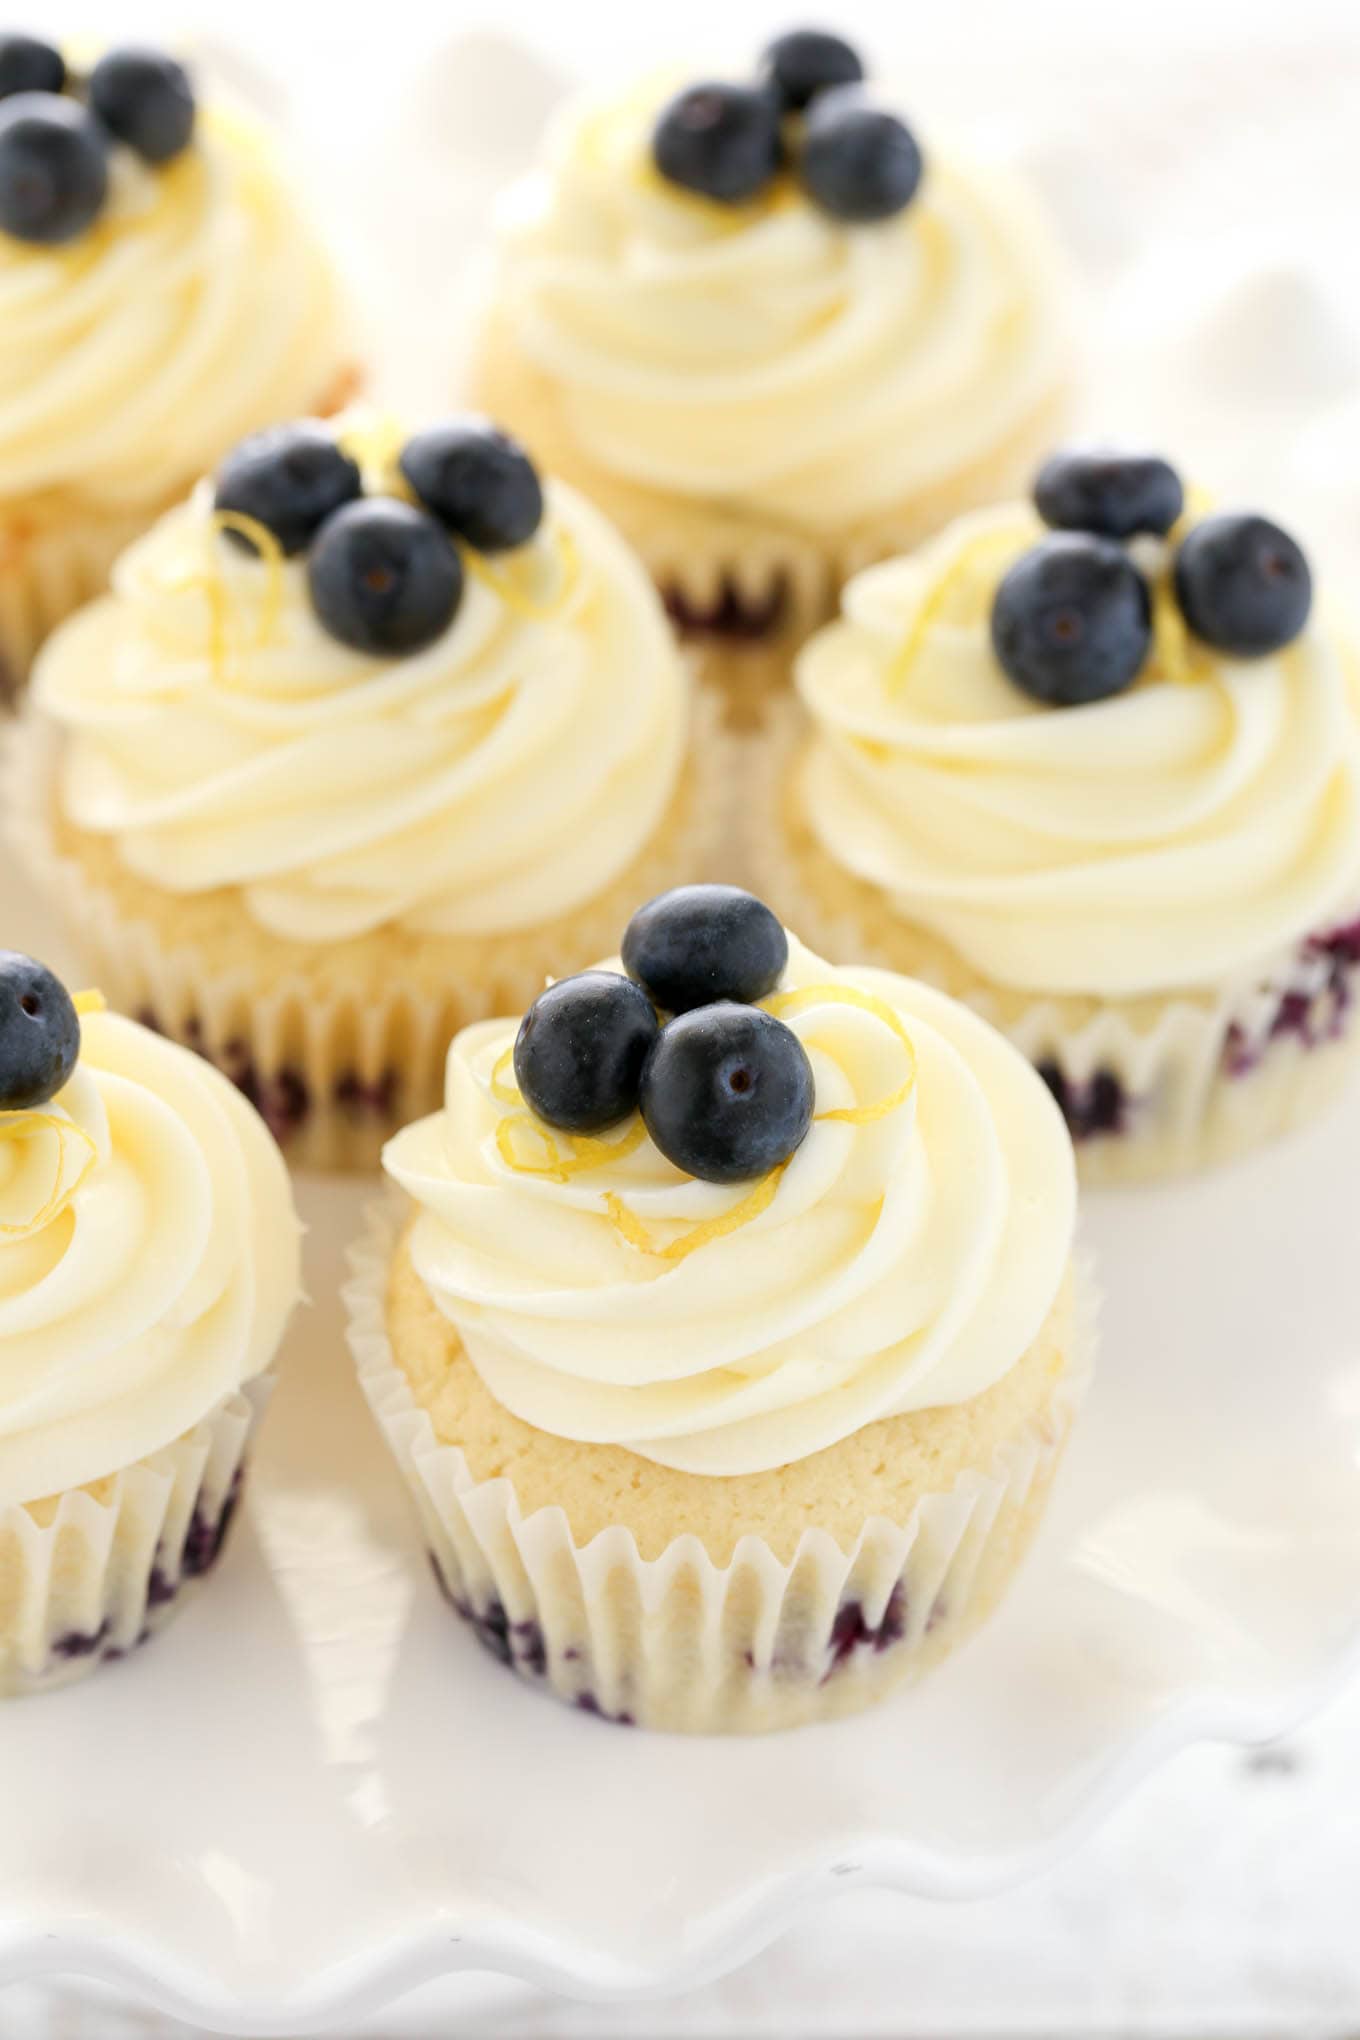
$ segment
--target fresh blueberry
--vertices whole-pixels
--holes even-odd
[[[816,96],[831,88],[861,82],[865,72],[859,54],[842,38],[823,30],[803,29],[786,32],[770,43],[763,53],[759,72],[785,112],[803,111]]]
[[[652,1141],[679,1169],[704,1181],[727,1183],[759,1178],[788,1159],[802,1142],[813,1119],[814,1075],[801,1041],[786,1025],[759,1007],[725,1002],[700,1007],[676,1017],[662,1029],[642,1071],[641,1110]]]
[[[992,644],[999,662],[1016,685],[1037,700],[1059,707],[1092,703],[1122,692],[1133,681],[1148,656],[1152,638],[1150,593],[1142,575],[1122,547],[1093,535],[1062,533],[1043,539],[1013,565],[997,588],[991,619]]]
[[[108,184],[107,150],[101,126],[75,101],[43,92],[23,92],[0,102],[0,230],[22,241],[40,245],[59,245],[73,240],[93,223],[105,203]]]
[[[673,98],[660,113],[653,135],[653,157],[659,171],[668,181],[721,202],[736,203],[756,197],[778,172],[782,156],[777,105],[765,91],[731,84],[708,82],[689,87]]]
[[[360,469],[323,425],[309,421],[266,429],[245,439],[226,457],[217,474],[215,508],[248,516],[269,529],[286,555],[294,556],[306,548],[327,518],[342,506],[359,498],[363,490]],[[227,535],[245,548],[255,550],[249,537],[229,529]]]
[[[0,98],[28,92],[62,93],[66,80],[66,66],[60,51],[42,40],[24,34],[12,33],[0,35]]]
[[[514,1047],[514,1071],[521,1094],[538,1117],[553,1126],[575,1133],[594,1133],[618,1123],[637,1109],[642,1068],[658,1034],[658,1016],[644,991],[622,975],[604,971],[589,971],[554,982],[536,999],[523,1018]]]
[[[80,1045],[80,1022],[69,993],[50,969],[25,954],[0,951],[0,1111],[28,1110],[46,1104],[66,1084],[76,1064]]]
[[[411,438],[400,456],[400,470],[418,498],[445,526],[480,552],[495,552],[522,546],[536,533],[543,514],[543,495],[538,475],[526,452],[514,439],[481,419],[461,419],[434,427]]]
[[[151,164],[164,164],[186,149],[194,130],[196,107],[192,85],[184,68],[170,57],[153,49],[129,47],[108,51],[96,64],[89,79],[89,104],[108,130]]]
[[[815,202],[834,217],[853,223],[879,222],[900,213],[913,199],[923,175],[923,157],[913,134],[897,116],[873,106],[856,87],[828,91],[814,101],[808,113],[799,166],[801,182]]]
[[[372,655],[402,655],[420,650],[438,638],[455,616],[462,596],[463,570],[457,554],[442,526],[427,513],[392,498],[379,498],[349,503],[332,514],[319,531],[308,560],[309,589],[316,614],[327,631],[343,643]]]
[[[1312,587],[1309,565],[1300,547],[1287,533],[1263,517],[1250,513],[1213,515],[1192,528],[1178,548],[1174,573],[1176,594],[1187,624],[1195,635],[1216,648],[1241,658],[1259,657],[1283,648],[1301,633],[1311,609]]]
[[[1052,528],[1089,532],[1120,541],[1144,533],[1165,536],[1184,510],[1184,488],[1174,468],[1160,456],[1102,447],[1072,447],[1055,452],[1041,468],[1034,487],[1034,502],[1044,522]]]
[[[778,916],[750,893],[726,884],[693,884],[676,888],[655,898],[632,916],[621,945],[624,969],[664,1011],[678,1013],[718,1001],[755,1002],[775,988],[788,962],[788,942]]]

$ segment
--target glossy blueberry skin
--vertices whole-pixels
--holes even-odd
[[[0,952],[0,1111],[28,1110],[48,1103],[68,1081],[75,1066],[80,1046],[80,1022],[68,991],[48,968],[27,955],[6,951]]]
[[[801,112],[823,91],[863,81],[863,62],[850,44],[830,32],[814,29],[799,29],[783,33],[767,46],[760,61],[760,77],[785,112]]]
[[[1114,448],[1092,446],[1061,449],[1047,460],[1036,479],[1033,499],[1041,517],[1050,528],[1090,532],[1121,541],[1139,534],[1167,535],[1184,509],[1184,491],[1180,477],[1169,463],[1159,456]]]
[[[363,493],[360,468],[320,423],[306,421],[262,430],[241,442],[223,461],[216,477],[215,508],[248,516],[268,528],[286,555],[292,557],[305,549],[330,515]],[[256,550],[247,535],[229,530],[226,535],[248,551]]]
[[[398,656],[416,652],[436,640],[455,617],[462,595],[464,570],[443,527],[425,512],[391,498],[374,498],[346,504],[327,520],[315,539],[307,563],[309,591],[318,620],[333,637],[359,651],[378,656]]]
[[[66,66],[60,51],[42,40],[24,34],[12,33],[0,35],[0,99],[24,92],[62,93],[66,80]]]
[[[151,164],[165,164],[183,152],[192,137],[197,112],[193,88],[185,69],[165,53],[150,48],[126,47],[108,51],[94,66],[88,85],[90,107],[107,129]]]
[[[761,901],[734,885],[696,884],[676,888],[653,899],[634,914],[624,935],[621,952],[624,968],[662,1010],[676,1014],[718,1001],[753,1002],[775,989],[787,965],[788,939],[778,917]]]
[[[0,101],[0,231],[33,245],[56,246],[72,241],[93,223],[105,204],[108,185],[107,147],[103,131],[90,114],[73,100],[41,92],[25,92]]]
[[[557,981],[538,996],[522,1020],[514,1049],[514,1071],[523,1098],[540,1119],[567,1132],[590,1134],[607,1128],[630,1116],[637,1107],[642,1070],[660,1029],[656,1013],[645,993],[627,978],[613,972],[589,971]]]
[[[759,89],[708,81],[684,89],[665,106],[657,120],[652,142],[654,161],[662,176],[672,183],[723,203],[739,203],[756,197],[778,173],[782,158],[778,108],[769,94]]]
[[[450,530],[478,551],[492,553],[521,546],[535,535],[543,515],[543,495],[539,477],[526,451],[512,438],[483,419],[460,419],[436,426],[411,438],[400,455],[400,470],[422,504]]]
[[[757,1179],[787,1160],[806,1137],[814,1111],[814,1076],[806,1052],[792,1029],[759,1007],[723,1002],[690,1010],[664,1025],[642,1072],[641,1109],[652,1142],[680,1170],[705,1182],[728,1183]]]
[[[897,215],[910,203],[919,186],[924,167],[921,151],[912,133],[898,117],[871,104],[856,87],[827,92],[815,100],[808,114],[799,163],[800,181],[813,200],[832,216],[850,223],[876,223]]]
[[[1174,569],[1176,595],[1188,626],[1201,640],[1233,656],[1247,659],[1269,655],[1295,640],[1308,620],[1312,601],[1312,581],[1307,559],[1295,541],[1277,525],[1256,514],[1229,513],[1209,517],[1191,529],[1177,551]]]
[[[997,588],[991,619],[992,644],[1000,664],[1015,684],[1032,697],[1052,706],[1073,706],[1096,702],[1119,693],[1130,685],[1148,657],[1152,638],[1150,591],[1142,575],[1122,547],[1095,535],[1062,533],[1042,540],[1013,565]]]

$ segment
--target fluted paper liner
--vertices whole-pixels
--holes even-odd
[[[1108,1001],[1029,993],[986,980],[963,958],[927,931],[895,917],[891,905],[874,887],[832,862],[806,824],[790,817],[790,785],[808,721],[798,705],[784,703],[748,769],[748,797],[741,811],[748,882],[812,949],[834,963],[864,963],[914,976],[967,1004],[1008,1037],[1035,1066],[1054,1065],[1074,1096],[1088,1099],[1098,1078],[1116,1078],[1127,1105],[1119,1132],[1088,1134],[1074,1124],[1080,1173],[1085,1183],[1133,1182],[1186,1172],[1235,1157],[1317,1114],[1329,1101],[1350,1069],[1360,1030],[1342,1026],[1343,1012],[1324,1015],[1324,1036],[1306,1047],[1299,1038],[1272,1036],[1272,1025],[1287,993],[1326,997],[1327,960],[1302,953],[1310,931],[1263,968],[1193,992]],[[1335,926],[1360,918],[1360,901],[1335,917]]]
[[[570,1704],[619,1723],[683,1732],[758,1732],[853,1712],[925,1670],[974,1629],[999,1599],[1038,1521],[1089,1373],[1095,1310],[1094,1280],[1078,1265],[1071,1352],[1046,1410],[999,1450],[990,1466],[963,1474],[950,1490],[923,1498],[905,1525],[871,1517],[848,1553],[821,1528],[804,1531],[791,1562],[782,1562],[759,1535],[742,1537],[728,1565],[717,1566],[694,1534],[677,1537],[657,1559],[642,1559],[630,1531],[615,1525],[579,1547],[559,1506],[524,1516],[510,1479],[476,1480],[460,1448],[440,1442],[393,1355],[385,1323],[389,1266],[408,1207],[395,1192],[373,1206],[366,1235],[350,1252],[352,1278],[345,1290],[350,1344],[365,1395],[414,1499],[427,1547],[444,1593],[501,1661]]]
[[[274,962],[270,947],[226,965],[204,945],[168,942],[160,928],[134,916],[57,842],[53,824],[59,734],[31,712],[9,730],[0,762],[0,794],[9,846],[60,913],[87,976],[116,1008],[201,1052],[239,1084],[270,1126],[294,1168],[373,1170],[391,1133],[442,1104],[445,1059],[452,1036],[475,1020],[524,1012],[550,977],[561,977],[614,952],[635,907],[673,885],[716,875],[738,746],[720,728],[718,708],[702,698],[694,706],[690,764],[652,841],[602,894],[552,924],[505,937],[430,939],[422,977],[402,969],[399,952],[382,976],[346,972],[343,944],[317,951],[322,975]]]
[[[61,1686],[86,1676],[102,1662],[124,1656],[164,1626],[216,1563],[239,1496],[248,1444],[274,1384],[266,1372],[231,1394],[175,1443],[98,1482],[37,1502],[0,1507],[0,1696],[13,1696]]]

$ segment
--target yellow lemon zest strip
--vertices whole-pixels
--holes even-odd
[[[263,649],[269,642],[278,619],[283,597],[283,549],[277,537],[260,521],[246,514],[229,510],[215,510],[209,519],[214,529],[238,534],[254,546],[266,569],[267,580],[256,637],[256,649]]]
[[[517,1085],[505,1082],[505,1072],[513,1066],[514,1049],[513,1045],[501,1054],[492,1069],[489,1086],[492,1096],[502,1103],[517,1105],[522,1104],[522,1097]]]
[[[747,1196],[720,1216],[703,1222],[663,1246],[655,1244],[638,1216],[615,1193],[606,1193],[604,1199],[610,1219],[627,1242],[638,1250],[668,1261],[679,1261],[710,1242],[729,1235],[752,1221],[771,1205],[788,1164],[786,1160],[762,1178]]]
[[[103,992],[96,988],[79,991],[73,997],[73,1003],[76,1013],[81,1016],[107,1011],[107,1001]]]
[[[835,1121],[853,1124],[868,1124],[884,1118],[907,1101],[916,1082],[917,1066],[914,1046],[900,1015],[884,1000],[851,986],[822,984],[806,986],[773,995],[760,1003],[777,1018],[814,1004],[841,1003],[869,1012],[892,1030],[907,1052],[909,1069],[906,1079],[893,1093],[871,1105],[830,1109],[815,1115],[818,1121]]]
[[[895,695],[904,687],[912,666],[930,631],[938,621],[959,583],[974,564],[975,545],[965,544],[957,552],[919,603],[902,644],[889,665],[885,677],[885,685],[889,695]]]
[[[364,469],[381,477],[385,483],[400,484],[403,493],[407,493],[407,486],[396,465],[406,437],[399,421],[391,414],[380,411],[360,411],[338,435],[338,444]]]
[[[491,565],[485,556],[470,548],[459,548],[462,564],[469,575],[493,592],[512,613],[527,621],[546,620],[559,613],[574,590],[578,576],[579,558],[573,537],[565,528],[556,525],[550,533],[557,556],[558,572],[555,588],[546,599],[537,598],[523,586],[524,576],[513,568],[505,569]]]
[[[83,1185],[97,1157],[97,1145],[90,1134],[65,1116],[36,1110],[0,1113],[0,1139],[22,1140],[44,1130],[54,1131],[58,1137],[58,1162],[52,1189],[43,1205],[31,1221],[20,1224],[0,1223],[0,1236],[27,1237],[48,1225],[69,1203]],[[88,1151],[77,1177],[63,1193],[61,1186],[65,1170],[67,1138],[76,1138],[84,1142]]]
[[[496,1126],[496,1145],[506,1165],[520,1173],[544,1176],[560,1182],[635,1153],[646,1137],[646,1128],[639,1115],[621,1139],[609,1140],[564,1132],[547,1126],[528,1111],[504,1116]],[[515,1151],[516,1138],[525,1131],[541,1143],[542,1162],[523,1160]]]

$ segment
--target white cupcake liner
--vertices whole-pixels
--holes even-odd
[[[62,521],[51,511],[36,511],[31,517],[16,509],[0,511],[0,707],[17,702],[40,643],[60,622],[104,589],[116,558],[143,533],[168,504],[158,502],[135,511],[76,514]]]
[[[85,1677],[101,1663],[124,1656],[165,1625],[209,1574],[218,1558],[239,1498],[248,1446],[272,1390],[274,1376],[266,1372],[231,1394],[179,1440],[103,1480],[38,1502],[0,1507],[0,1696],[15,1696],[55,1688]]]
[[[500,1661],[567,1703],[621,1724],[696,1733],[766,1731],[855,1711],[928,1668],[974,1628],[998,1600],[1034,1529],[1089,1375],[1096,1303],[1090,1271],[1078,1266],[1069,1365],[1042,1415],[997,1451],[989,1468],[964,1473],[949,1490],[922,1499],[905,1526],[871,1517],[848,1553],[821,1528],[804,1531],[791,1562],[782,1562],[759,1535],[742,1537],[729,1564],[718,1567],[695,1535],[678,1536],[656,1559],[643,1559],[629,1530],[615,1525],[579,1547],[563,1509],[553,1505],[525,1517],[509,1479],[476,1480],[458,1446],[441,1443],[394,1358],[385,1323],[389,1266],[406,1215],[404,1200],[389,1194],[370,1210],[367,1233],[349,1254],[352,1278],[345,1290],[349,1343],[370,1408],[411,1491],[437,1578],[446,1596]]]
[[[565,975],[616,951],[631,912],[644,900],[678,883],[719,875],[737,748],[720,728],[717,705],[704,701],[695,706],[693,763],[653,842],[605,892],[555,923],[514,936],[450,942],[422,983],[402,970],[398,952],[390,970],[345,978],[343,945],[318,952],[319,977],[302,966],[303,946],[291,950],[299,965],[274,968],[264,947],[257,958],[227,965],[193,943],[168,944],[155,924],[135,918],[55,840],[53,820],[59,733],[30,713],[9,729],[0,758],[0,799],[9,846],[60,914],[87,975],[114,1007],[199,1051],[236,1082],[261,1113],[295,1168],[373,1170],[391,1133],[441,1104],[447,1045],[460,1028],[483,1018],[523,1012],[550,978]]]
[[[749,797],[742,811],[744,865],[748,881],[810,946],[833,963],[867,964],[906,972],[961,1000],[1005,1034],[1053,1084],[1073,1132],[1083,1182],[1132,1182],[1179,1174],[1235,1157],[1316,1115],[1335,1094],[1360,1048],[1350,995],[1336,990],[1331,963],[1313,944],[1360,917],[1360,901],[1259,968],[1194,992],[1112,1002],[1031,994],[985,980],[943,942],[895,918],[890,903],[869,885],[835,869],[818,845],[812,857],[825,861],[840,898],[821,891],[789,839],[785,810],[789,780],[807,725],[800,708],[785,704],[749,769]],[[1300,1001],[1286,1031],[1279,1024],[1286,1000]]]

